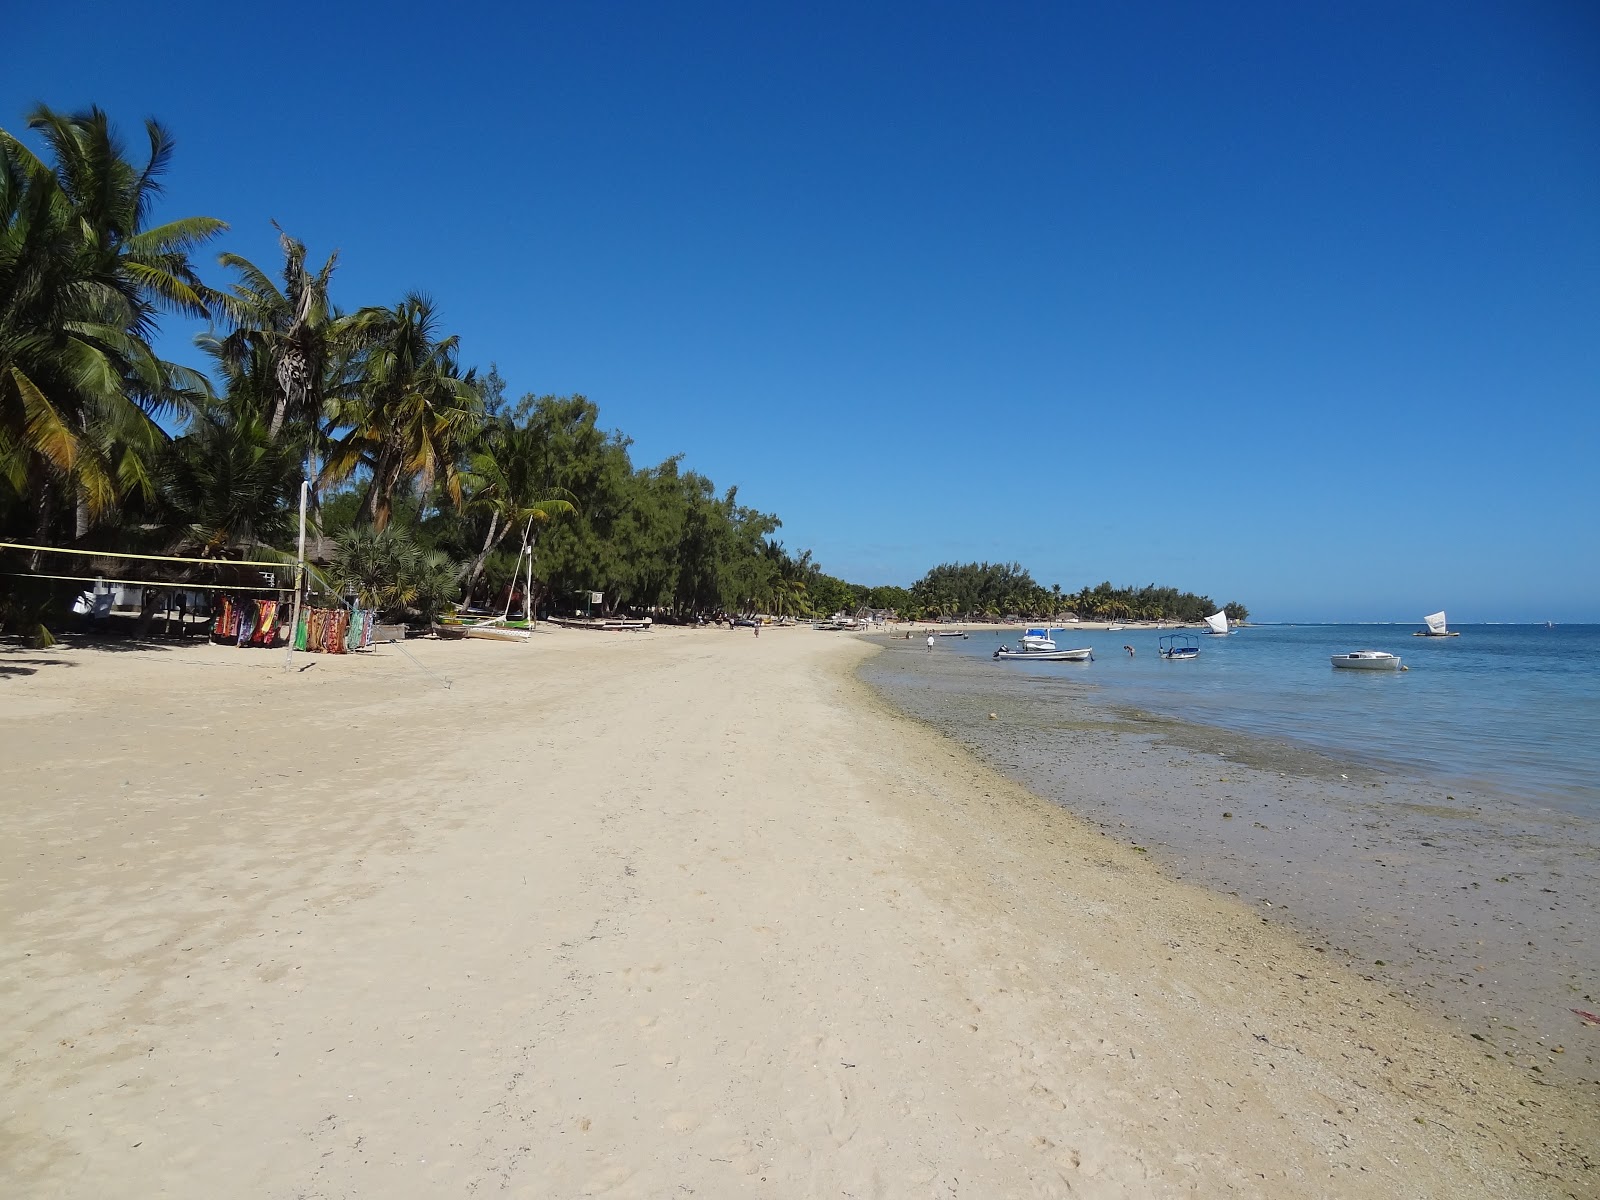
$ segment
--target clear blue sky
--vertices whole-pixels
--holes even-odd
[[[1019,559],[1045,584],[1162,582],[1245,602],[1260,619],[1411,619],[1444,606],[1453,621],[1600,617],[1600,8],[1590,4],[885,4],[319,5],[30,4],[8,17],[0,124],[17,131],[30,104],[105,107],[131,137],[147,113],[167,122],[180,143],[163,215],[213,214],[232,224],[224,246],[271,266],[275,219],[320,255],[341,250],[335,297],[348,308],[431,292],[474,363],[497,361],[513,392],[586,393],[646,462],[684,451],[688,464],[784,520],[783,539],[852,581],[908,583],[938,560]],[[192,329],[170,320],[166,352],[190,358]]]

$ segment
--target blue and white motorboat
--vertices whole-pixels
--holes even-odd
[[[1198,639],[1192,635],[1180,634],[1162,635],[1158,640],[1158,653],[1161,658],[1170,661],[1196,659],[1200,653]]]
[[[1028,628],[1021,637],[1019,648],[1014,649],[1009,646],[1003,646],[994,651],[993,658],[999,660],[1065,661],[1092,661],[1092,647],[1062,649],[1058,647],[1052,636],[1057,630],[1049,628]]]

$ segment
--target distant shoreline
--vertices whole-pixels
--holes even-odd
[[[971,621],[949,622],[889,622],[881,628],[862,632],[881,633],[886,629],[891,632],[919,631],[936,633],[942,630],[973,632],[991,631],[1005,633],[1044,626],[1061,631],[1079,630],[1093,632],[1107,632],[1114,627],[1132,630],[1183,630],[1204,628],[1203,623],[1122,621],[1062,621],[1040,618],[1013,622],[987,622]]]

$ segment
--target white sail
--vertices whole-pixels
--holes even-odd
[[[1425,618],[1429,631],[1434,634],[1442,634],[1446,632],[1446,615],[1444,610],[1436,613],[1427,615]]]
[[[1225,634],[1229,631],[1228,620],[1225,609],[1205,618],[1206,623],[1211,633],[1218,634]]]

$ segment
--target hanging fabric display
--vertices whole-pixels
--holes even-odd
[[[237,612],[231,597],[219,595],[215,602],[216,612],[211,635],[219,641],[232,639],[237,634]]]
[[[275,600],[246,599],[241,600],[229,595],[218,595],[212,600],[216,615],[212,625],[211,636],[217,642],[239,646],[270,647],[277,642],[279,602]]]
[[[272,646],[276,640],[278,628],[277,616],[278,602],[273,600],[255,600],[256,611],[251,644],[266,647]]]
[[[293,633],[293,645],[296,650],[342,654],[370,648],[376,614],[372,610],[307,608],[302,610],[300,619]]]

